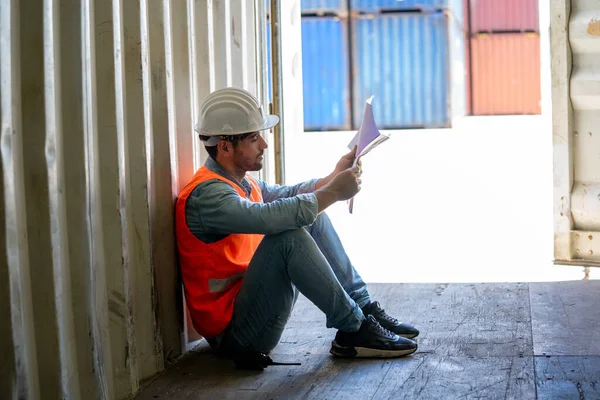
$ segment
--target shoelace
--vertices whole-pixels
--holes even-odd
[[[378,302],[375,302],[375,305],[373,313],[375,315],[379,318],[384,319],[389,322],[393,324],[399,324],[399,321],[395,318],[392,317],[385,312],[385,310],[380,307]]]
[[[379,322],[375,321],[375,322],[376,323],[372,324],[373,328],[376,332],[377,333],[381,335],[391,339],[395,337],[397,335],[396,334],[387,329],[382,326]]]

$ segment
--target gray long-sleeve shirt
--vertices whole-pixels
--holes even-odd
[[[314,192],[316,187],[317,179],[312,180],[292,186],[270,185],[257,179],[263,198],[263,203],[255,203],[247,199],[253,189],[245,177],[240,186],[246,194],[246,198],[240,196],[238,192],[229,184],[217,179],[210,180],[203,182],[196,187],[189,196],[186,203],[186,221],[190,230],[197,238],[205,243],[212,243],[222,239],[230,234],[239,233],[274,234],[312,224],[318,215],[318,202]],[[219,164],[210,157],[205,164],[208,169],[237,184],[236,180]]]

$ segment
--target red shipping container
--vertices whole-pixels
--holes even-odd
[[[540,53],[540,47],[539,34],[497,34],[495,35],[480,35],[471,39],[471,83],[472,115],[530,114],[541,114]]]
[[[539,32],[538,0],[470,0],[470,8],[471,30],[472,33],[484,32],[531,31]]]

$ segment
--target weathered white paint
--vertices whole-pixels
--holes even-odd
[[[265,112],[269,111],[271,107],[271,103],[269,102],[268,83],[269,76],[267,65],[268,61],[267,54],[267,32],[266,27],[270,21],[265,17],[269,12],[266,2],[262,1],[258,1],[254,10],[255,37],[256,49],[256,63],[257,67],[255,72],[257,85],[256,92],[258,99],[262,102]],[[260,178],[266,181],[275,182],[275,161],[273,149],[272,148],[265,153],[265,161],[263,169],[260,172]],[[263,133],[269,144],[274,144],[273,129]]]
[[[0,5],[0,88],[2,121],[0,141],[2,154],[3,182],[4,186],[6,253],[3,259],[4,274],[8,277],[8,285],[1,290],[9,289],[11,304],[9,314],[3,317],[9,317],[12,328],[13,364],[12,372],[21,379],[14,381],[10,379],[7,394],[15,398],[40,399],[34,327],[29,256],[28,235],[26,219],[23,156],[23,133],[21,127],[21,82],[20,78],[21,58],[21,46],[19,33],[21,16],[20,0],[3,0]]]
[[[120,242],[115,248],[105,247],[105,234],[112,234],[105,219],[111,217],[109,212],[104,213],[103,201],[103,188],[101,170],[104,165],[113,166],[112,162],[103,164],[100,158],[100,147],[101,139],[107,139],[115,133],[110,124],[114,112],[111,106],[114,102],[112,87],[114,79],[104,80],[96,75],[96,69],[114,74],[111,67],[102,68],[101,61],[112,60],[112,52],[107,47],[108,38],[95,35],[101,32],[96,21],[107,21],[108,28],[103,28],[110,30],[110,5],[102,4],[96,10],[93,0],[84,0],[81,6],[81,51],[82,109],[83,157],[85,172],[84,212],[83,219],[87,241],[87,263],[84,275],[79,283],[82,289],[88,292],[85,297],[87,307],[83,311],[89,320],[88,332],[91,339],[90,351],[92,358],[94,386],[84,388],[90,394],[102,397],[108,397],[122,387],[117,376],[118,370],[113,363],[112,356],[114,352],[119,357],[118,350],[124,353],[125,344],[115,336],[122,332],[118,327],[108,326],[108,301],[107,274],[122,275],[114,268],[107,270],[109,266],[118,264],[107,263],[107,248],[114,254],[121,254]],[[122,322],[122,329],[126,328],[126,323]]]
[[[140,2],[141,25],[142,79],[144,95],[144,116],[147,184],[151,237],[151,257],[154,275],[158,279],[155,283],[154,301],[157,305],[159,337],[162,341],[163,353],[167,358],[179,354],[181,347],[180,328],[181,322],[181,303],[179,296],[177,277],[172,268],[176,252],[173,237],[174,224],[172,217],[175,194],[173,186],[172,161],[170,149],[171,139],[168,116],[166,82],[165,25],[163,17],[163,0],[144,0]]]
[[[468,114],[467,102],[467,92],[469,89],[467,84],[468,76],[467,68],[465,68],[466,54],[466,46],[468,46],[468,22],[463,0],[449,0],[446,12],[448,16],[449,50],[449,57],[450,79],[448,83],[448,88],[450,92],[449,112],[451,116],[451,125],[465,116]]]
[[[551,31],[554,165],[555,262],[595,264],[600,266],[600,38],[588,33],[589,24],[600,16],[598,0],[574,0],[570,2],[551,1]]]
[[[0,348],[4,360],[0,367],[0,398],[7,398],[126,398],[139,389],[141,381],[164,369],[165,359],[179,356],[192,336],[184,334],[181,287],[177,279],[173,207],[178,192],[207,157],[193,129],[200,103],[212,90],[230,85],[248,88],[264,100],[265,74],[256,66],[265,60],[261,48],[264,38],[264,5],[261,1],[167,0],[56,1],[0,0],[0,107],[2,156],[0,224]]]
[[[48,186],[54,189],[49,192],[51,239],[53,254],[54,283],[56,292],[56,308],[58,332],[58,336],[64,339],[59,341],[63,394],[80,392],[79,372],[75,348],[71,345],[76,340],[72,306],[73,298],[71,292],[71,265],[69,257],[65,184],[65,136],[63,131],[62,92],[61,88],[62,80],[61,76],[60,11],[58,2],[54,0],[47,0],[44,5],[44,46],[46,50],[44,54],[45,75],[46,139],[45,147],[48,170]]]

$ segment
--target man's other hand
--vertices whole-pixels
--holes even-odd
[[[347,169],[337,174],[328,185],[329,189],[336,193],[338,201],[347,200],[355,196],[360,190],[361,181],[360,176],[361,172],[359,164],[356,167]]]
[[[360,190],[361,181],[360,177],[362,172],[360,164],[342,171],[329,180],[327,184],[322,186],[314,192],[318,201],[318,212],[321,212],[337,201],[347,200],[355,196]]]
[[[356,144],[353,149],[349,152],[341,157],[336,166],[333,172],[326,177],[319,179],[316,185],[316,190],[320,189],[331,182],[335,177],[344,171],[349,170],[353,166],[357,149]],[[362,170],[361,159],[357,163],[358,169],[359,167],[359,174]]]

